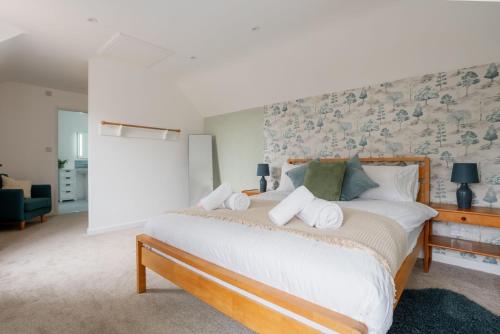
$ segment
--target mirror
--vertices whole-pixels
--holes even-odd
[[[80,159],[87,159],[88,157],[88,137],[87,133],[80,133],[76,132],[77,138],[77,158]]]

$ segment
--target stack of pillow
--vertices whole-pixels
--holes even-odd
[[[376,166],[368,165],[362,166],[358,156],[344,162],[320,163],[319,158],[299,166],[286,163],[283,165],[280,185],[277,190],[289,192],[303,185],[313,193],[316,197],[330,201],[349,201],[357,198],[399,201],[415,201],[418,193],[418,165],[400,166]]]

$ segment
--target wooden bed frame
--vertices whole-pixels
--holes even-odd
[[[144,234],[137,236],[136,242],[137,278],[137,293],[146,293],[146,268],[152,270],[186,291],[254,331],[261,333],[318,333],[318,330],[242,294],[206,276],[208,275],[239,289],[256,297],[262,301],[271,303],[308,320],[340,333],[366,333],[368,330],[365,324],[346,316],[234,272],[190,254]],[[405,157],[390,158],[361,158],[362,163],[408,163],[420,165],[419,172],[420,186],[417,201],[427,204],[430,202],[430,160],[426,157]],[[426,222],[424,229],[419,236],[414,250],[406,258],[395,276],[396,294],[395,309],[420,252],[423,248],[425,239],[429,234],[429,223]],[[311,159],[289,159],[289,163],[297,164],[306,162]],[[341,161],[346,159],[328,158],[320,161],[325,162]],[[158,252],[165,254],[171,258],[160,255]],[[186,265],[181,265],[179,261]]]

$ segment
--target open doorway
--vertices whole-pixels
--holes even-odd
[[[59,110],[58,115],[58,213],[63,214],[88,211],[88,132],[88,114],[83,112],[70,111],[66,110]]]

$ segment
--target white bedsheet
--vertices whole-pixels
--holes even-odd
[[[358,249],[350,249],[316,241],[288,233],[263,230],[243,225],[212,219],[174,214],[165,214],[150,219],[145,228],[145,233],[159,240],[223,267],[343,314],[367,324],[370,333],[385,333],[392,324],[393,289],[390,275],[372,256]],[[409,254],[415,245],[421,226],[408,234]],[[271,199],[280,199],[274,191],[263,197],[275,196]]]

